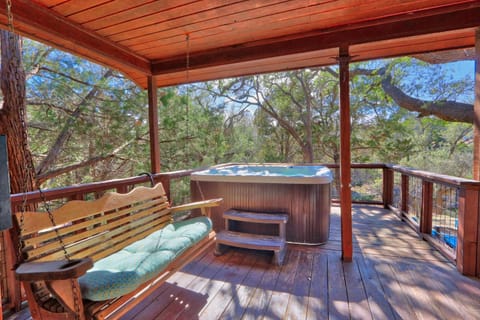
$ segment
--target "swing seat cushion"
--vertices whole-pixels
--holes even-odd
[[[122,296],[133,291],[142,284],[152,279],[160,273],[178,256],[188,248],[207,236],[212,229],[212,224],[210,218],[202,216],[170,224],[163,228],[109,256],[97,261],[87,273],[78,279],[81,289],[83,298],[95,301],[104,301]]]

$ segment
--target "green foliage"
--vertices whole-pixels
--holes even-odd
[[[227,162],[339,162],[339,93],[337,67],[333,66],[230,79],[159,89],[159,131],[162,167],[164,171],[192,168]],[[33,152],[37,166],[45,173],[100,157],[102,160],[54,177],[47,182],[49,187],[131,176],[149,170],[148,116],[146,93],[121,75],[81,59],[25,39],[24,60],[28,76],[27,85],[30,147]],[[402,109],[383,91],[381,83],[386,74],[391,75],[393,83],[412,96],[438,100],[456,100],[469,102],[468,97],[473,97],[471,78],[453,77],[449,68],[442,65],[432,65],[409,58],[399,58],[351,65],[351,81],[352,161],[357,162],[377,162],[398,163],[426,170],[466,177],[470,176],[472,125],[449,123],[433,117],[417,118],[416,114]],[[51,155],[54,146],[58,146],[53,161],[42,169],[42,163]],[[363,184],[358,186],[360,197],[365,188],[372,188]],[[64,133],[66,138],[58,143]]]

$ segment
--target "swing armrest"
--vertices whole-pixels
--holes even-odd
[[[202,209],[202,214],[204,214],[204,209],[218,206],[223,200],[222,198],[218,198],[216,199],[212,199],[194,202],[180,205],[173,207],[170,208],[172,213],[191,210],[196,209]]]
[[[17,280],[24,281],[39,281],[43,280],[45,281],[62,280],[78,278],[84,274],[93,266],[93,262],[91,258],[85,258],[81,259],[77,259],[69,261],[65,260],[61,260],[41,262],[29,262],[21,264],[15,271]]]

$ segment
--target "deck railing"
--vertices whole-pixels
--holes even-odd
[[[356,203],[381,205],[392,210],[404,220],[426,240],[430,242],[456,264],[459,271],[468,275],[480,276],[480,222],[479,218],[480,182],[411,169],[395,165],[379,164],[352,164],[352,201]],[[26,197],[21,194],[12,195],[12,210],[18,212],[24,200],[29,204],[40,204],[45,200],[54,208],[69,200],[76,199],[94,199],[109,191],[124,193],[139,185],[148,185],[152,182],[147,175],[47,190],[43,190],[43,196],[38,191],[27,193]],[[22,300],[20,285],[15,281],[12,269],[16,260],[16,246],[12,241],[11,231],[2,232],[0,252],[4,255],[0,257],[2,265],[2,300],[5,308],[18,308]],[[202,169],[192,169],[151,175],[155,183],[162,182],[169,198],[174,204],[180,204],[189,200],[189,182],[191,173]],[[339,186],[338,165],[332,164],[323,164],[331,169],[334,174],[332,193],[333,201],[339,201],[337,191]]]
[[[430,242],[446,256],[456,263],[457,269],[465,275],[480,276],[480,222],[479,217],[480,181],[465,179],[392,165],[386,165],[386,183],[391,185],[385,188],[391,195],[386,197],[392,200],[386,202],[387,207],[396,213],[407,222],[426,240]]]

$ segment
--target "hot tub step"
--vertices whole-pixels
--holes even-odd
[[[231,209],[223,213],[223,218],[228,220],[232,220],[248,222],[256,223],[273,224],[283,224],[287,223],[288,219],[288,215],[283,213],[260,213],[254,212],[242,211]]]
[[[284,238],[277,236],[260,235],[223,230],[216,234],[216,246],[215,255],[221,255],[227,246],[237,247],[250,249],[274,251],[274,262],[278,265],[282,265],[285,252],[285,245],[286,243]]]

